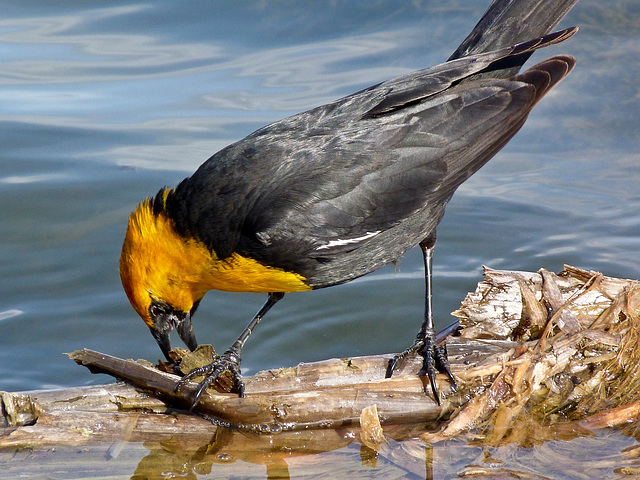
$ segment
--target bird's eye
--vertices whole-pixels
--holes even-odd
[[[154,318],[166,314],[166,310],[163,306],[153,302],[149,308],[149,312],[153,319]]]

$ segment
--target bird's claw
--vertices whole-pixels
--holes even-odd
[[[457,391],[456,381],[451,371],[447,357],[446,347],[440,347],[436,341],[435,330],[427,328],[418,335],[414,343],[409,348],[390,359],[386,371],[386,378],[390,378],[394,372],[405,360],[410,354],[417,354],[423,357],[423,365],[418,374],[420,376],[427,376],[436,401],[440,406],[440,398],[436,383],[436,376],[438,372],[446,373],[452,383],[452,390]]]
[[[240,397],[244,397],[244,383],[241,378],[240,367],[241,358],[239,354],[235,349],[231,348],[210,364],[193,370],[179,380],[174,387],[174,392],[177,392],[185,386],[191,379],[201,376],[206,376],[198,385],[198,388],[193,398],[191,408],[192,410],[199,402],[202,395],[209,385],[218,380],[223,373],[228,371],[231,375],[233,384],[232,390],[238,393]]]

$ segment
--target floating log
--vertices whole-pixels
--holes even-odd
[[[0,449],[34,447],[46,445],[86,445],[102,442],[159,440],[178,437],[210,441],[217,430],[279,434],[284,445],[289,437],[321,449],[331,449],[359,437],[374,445],[380,442],[380,427],[386,437],[400,439],[419,434],[430,441],[470,434],[491,443],[524,441],[515,425],[524,424],[550,427],[566,421],[587,426],[610,426],[628,420],[640,391],[640,357],[639,341],[640,285],[635,281],[614,278],[567,266],[559,275],[543,270],[536,273],[485,270],[484,279],[454,314],[460,319],[459,333],[446,338],[447,351],[460,390],[453,392],[445,376],[440,375],[437,383],[443,395],[441,406],[435,402],[423,379],[415,375],[422,362],[411,358],[392,379],[383,378],[389,355],[335,359],[261,372],[245,379],[246,397],[209,388],[192,414],[187,411],[197,384],[190,383],[177,393],[172,389],[179,377],[146,364],[117,358],[89,350],[76,351],[69,356],[94,372],[107,373],[122,381],[114,384],[53,391],[2,393]],[[361,414],[371,428],[360,436]],[[345,435],[345,429],[351,429],[359,435]]]

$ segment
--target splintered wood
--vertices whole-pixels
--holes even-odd
[[[475,292],[468,295],[455,313],[461,320],[461,336],[448,342],[449,355],[456,361],[456,373],[463,391],[475,393],[467,404],[449,418],[438,432],[424,435],[432,441],[465,433],[490,444],[516,442],[525,443],[543,440],[549,426],[549,439],[557,435],[556,423],[583,421],[575,427],[593,425],[606,416],[609,426],[627,423],[637,410],[634,406],[640,396],[638,328],[640,309],[640,286],[638,282],[607,277],[597,272],[590,272],[567,266],[558,276],[543,269],[539,273],[509,272],[485,269],[484,278]],[[495,354],[475,359],[469,341],[503,346]],[[460,359],[467,367],[461,368]],[[609,408],[611,415],[604,414]]]
[[[487,444],[517,442],[527,444],[552,438],[576,436],[588,428],[619,425],[635,419],[640,388],[640,350],[639,343],[640,287],[637,281],[617,279],[567,266],[559,275],[544,270],[534,273],[485,270],[484,279],[473,293],[468,294],[455,314],[460,320],[458,335],[446,338],[447,353],[460,390],[453,392],[445,375],[439,375],[438,386],[443,395],[441,406],[434,401],[424,380],[416,376],[422,361],[411,358],[392,379],[383,378],[389,355],[336,359],[261,372],[245,379],[246,397],[209,388],[195,410],[219,427],[258,433],[300,432],[331,428],[360,428],[363,444],[376,451],[386,440],[421,434],[429,442],[459,436]],[[106,392],[117,391],[117,415],[145,412],[146,416],[134,420],[127,438],[144,439],[143,427],[149,429],[149,414],[167,418],[167,407],[187,410],[197,385],[191,382],[178,392],[173,391],[178,376],[141,363],[84,350],[69,355],[95,373],[107,373],[130,384],[101,386]],[[91,424],[91,411],[97,416],[114,412],[113,402],[89,404],[74,409],[62,408],[64,392],[31,392],[31,401],[20,395],[2,395],[5,426],[36,425],[19,428],[0,438],[0,446],[17,445],[30,435],[46,438],[38,424],[58,427],[56,441],[64,437],[64,426],[74,422],[74,434],[66,436],[79,442],[91,435],[79,423]],[[69,390],[69,403],[77,402],[79,389]],[[191,415],[172,411],[173,418]],[[25,405],[26,413],[19,412],[19,405]]]

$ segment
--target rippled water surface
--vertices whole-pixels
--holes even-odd
[[[488,3],[473,0],[408,2],[167,2],[48,1],[4,2],[0,32],[0,390],[24,390],[105,382],[107,377],[93,376],[66,358],[62,353],[85,347],[127,358],[159,359],[159,348],[126,300],[118,275],[118,260],[128,214],[141,199],[180,181],[214,152],[266,124],[400,74],[444,61],[480,18]],[[609,13],[598,0],[582,0],[561,25],[580,25],[580,33],[565,43],[536,53],[532,62],[559,52],[577,56],[579,66],[534,111],[522,131],[487,166],[458,190],[438,231],[435,273],[435,309],[438,326],[445,327],[462,298],[481,279],[481,266],[534,271],[542,267],[558,271],[566,263],[620,277],[640,278],[640,86],[640,7],[633,1],[611,1]],[[249,340],[243,361],[244,373],[332,357],[391,352],[405,348],[418,330],[423,308],[421,255],[414,249],[397,264],[338,288],[286,296]],[[262,295],[211,292],[193,320],[199,340],[225,350],[264,300]]]

